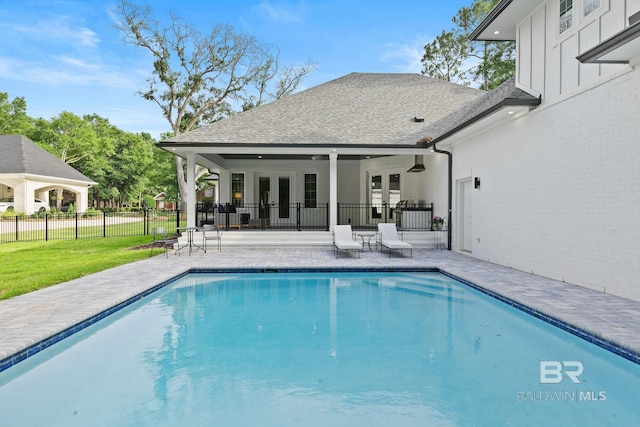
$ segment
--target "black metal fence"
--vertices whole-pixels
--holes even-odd
[[[198,212],[198,224],[216,224],[223,229],[239,229],[320,230],[329,230],[329,204],[318,204],[313,207],[305,207],[302,203],[286,204],[270,204],[266,205],[245,203],[241,206],[234,206],[230,204],[204,205],[199,205]],[[398,227],[405,230],[430,230],[433,216],[433,204],[407,207],[390,207],[384,203],[380,205],[344,203],[338,203],[337,224],[351,224],[353,229],[362,230],[376,230],[379,222],[395,222]]]
[[[329,230],[329,204],[318,204],[314,207],[304,207],[303,203],[281,204],[254,204],[246,203],[241,206],[236,206],[228,204],[199,205],[197,219],[198,224],[215,224],[224,229],[258,229],[265,230],[269,229],[288,230]]]
[[[146,210],[119,212],[56,213],[39,214],[31,216],[0,216],[0,242],[64,240],[125,236],[150,235],[154,227],[164,227],[171,235],[177,228],[186,226],[186,211],[180,210],[174,211],[150,209]],[[246,230],[329,230],[329,204],[318,204],[313,207],[306,207],[300,203],[291,204],[245,204],[241,207],[228,204],[209,205],[199,204],[197,211],[197,225],[214,224],[225,230],[241,229]],[[430,230],[433,213],[433,205],[412,207],[392,208],[385,204],[381,205],[338,203],[338,224],[350,224],[354,230],[376,230],[379,222],[395,222],[400,230]]]
[[[175,233],[176,229],[187,222],[185,212],[175,211],[143,210],[139,211],[113,212],[94,211],[85,213],[69,213],[41,214],[30,216],[0,216],[0,243],[24,241],[70,240],[75,239],[125,236],[148,235],[154,227],[165,227],[169,233]]]

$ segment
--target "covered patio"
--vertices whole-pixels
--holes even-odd
[[[253,230],[331,230],[335,224],[351,224],[354,229],[375,230],[379,222],[394,222],[418,242],[435,244],[440,235],[433,234],[431,219],[437,216],[448,221],[446,240],[450,249],[452,213],[451,152],[438,147],[451,147],[456,141],[519,117],[540,103],[540,99],[517,89],[512,79],[490,93],[415,74],[373,74],[353,73],[343,77],[159,143],[159,147],[186,159],[187,195],[187,223],[190,227],[213,221],[224,229]],[[218,182],[214,204],[196,209],[196,165],[206,168]]]

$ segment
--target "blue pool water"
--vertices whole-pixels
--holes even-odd
[[[639,366],[438,273],[401,272],[393,273],[307,273],[282,273],[194,274],[183,278],[49,348],[0,373],[0,425],[7,426],[420,426],[635,425],[640,416],[636,395],[640,387]]]

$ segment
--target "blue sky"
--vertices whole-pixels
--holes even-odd
[[[49,119],[65,110],[80,115],[96,113],[122,129],[133,132],[147,132],[156,138],[170,129],[156,105],[139,97],[137,91],[144,89],[151,70],[151,58],[142,50],[122,44],[111,17],[116,1],[82,0],[0,0],[0,92],[8,92],[9,98],[22,97],[26,99],[29,116]],[[165,20],[172,11],[204,33],[217,23],[231,24],[235,29],[279,48],[281,64],[287,66],[299,65],[310,61],[316,64],[316,70],[303,82],[302,89],[320,84],[353,72],[420,72],[423,46],[443,30],[452,28],[451,19],[461,7],[471,4],[472,0],[395,0],[191,0],[183,2],[168,0],[135,1],[138,5],[151,5],[156,18]]]

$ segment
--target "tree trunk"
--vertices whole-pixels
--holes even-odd
[[[186,209],[187,193],[187,184],[185,180],[185,177],[183,164],[183,160],[180,156],[176,156],[176,168],[177,182],[178,186],[180,203],[179,208],[182,209]]]

